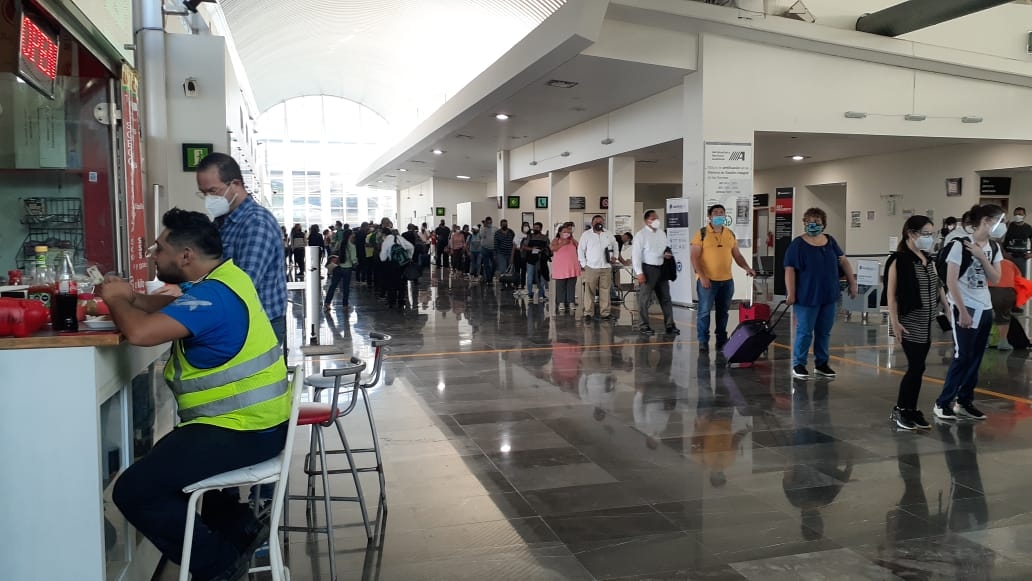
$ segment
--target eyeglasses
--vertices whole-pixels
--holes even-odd
[[[233,183],[229,184],[224,184],[223,188],[216,187],[210,188],[207,190],[198,190],[194,192],[197,197],[203,200],[208,196],[216,196],[223,195]]]

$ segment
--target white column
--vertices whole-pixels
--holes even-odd
[[[502,209],[495,208],[497,215],[496,223],[503,218],[508,220],[510,227],[518,230],[522,211],[526,211],[527,203],[522,201],[520,209],[507,210],[507,196],[520,189],[518,184],[510,180],[510,150],[497,151],[496,160],[496,195],[502,198]]]
[[[619,235],[627,231],[635,232],[635,226],[640,220],[640,216],[634,216],[636,172],[636,161],[634,157],[626,156],[608,158],[608,190],[609,206],[606,218],[606,228],[615,235]],[[621,230],[617,232],[617,216],[629,216],[626,227],[620,224]]]
[[[571,191],[569,172],[549,172],[549,219],[544,228],[549,232],[550,237],[554,237],[557,231],[556,224],[569,220],[570,211],[569,208],[569,203]]]

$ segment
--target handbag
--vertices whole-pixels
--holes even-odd
[[[677,279],[677,268],[676,259],[672,258],[664,258],[661,268],[661,280],[674,281]],[[672,253],[671,249],[668,246],[663,253]]]

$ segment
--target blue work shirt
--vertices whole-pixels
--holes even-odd
[[[792,241],[786,251],[784,258],[784,267],[794,267],[796,274],[796,304],[807,306],[816,306],[838,302],[841,293],[839,283],[839,258],[844,254],[833,237],[827,235],[828,243],[823,246],[814,246],[804,241],[802,235]]]

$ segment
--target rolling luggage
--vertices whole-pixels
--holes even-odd
[[[514,289],[517,285],[516,274],[510,264],[510,267],[503,273],[499,275],[499,283],[503,289]]]
[[[729,338],[723,349],[723,353],[727,360],[727,365],[752,363],[764,353],[776,337],[773,329],[790,309],[783,300],[774,310],[775,315],[784,304],[784,308],[775,322],[773,319],[761,320],[748,320],[739,324]]]

